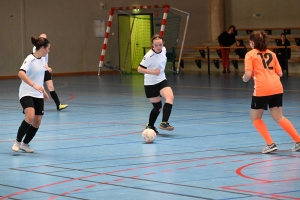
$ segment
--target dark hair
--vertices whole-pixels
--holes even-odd
[[[31,36],[31,40],[32,44],[36,47],[36,50],[38,50],[42,47],[46,47],[45,48],[49,45],[49,41],[45,38],[39,37],[40,38],[32,37]]]
[[[151,43],[154,43],[152,42],[156,39],[162,39],[164,42],[163,36],[159,35],[160,34],[157,34],[153,35],[151,39]]]
[[[228,29],[228,30],[232,28],[234,29],[234,33],[236,29],[234,25],[230,25]]]
[[[266,32],[264,31],[253,31],[250,35],[250,40],[254,42],[254,48],[259,50],[262,51],[266,50],[267,48],[268,40],[268,36]]]

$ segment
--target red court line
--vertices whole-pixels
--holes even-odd
[[[125,172],[129,170],[125,169],[123,170],[117,170],[100,174],[92,174],[92,175],[75,178],[70,179],[62,181],[52,183],[28,189],[23,190],[1,197],[0,200],[2,200],[16,196],[36,190],[61,184],[75,181],[85,179],[103,175],[104,174],[112,174],[120,172]],[[160,164],[157,164],[146,166],[137,167],[136,169],[148,168],[155,167],[172,165],[177,164],[195,162],[201,160],[208,160],[224,158],[229,158],[239,156],[247,156],[252,155],[254,154],[249,154],[243,153],[245,154],[239,154],[223,156],[218,156],[206,158],[200,158],[185,160],[180,161],[168,162]],[[131,170],[133,169],[131,168],[130,168]]]
[[[236,170],[236,173],[240,176],[244,178],[257,181],[258,182],[253,183],[236,185],[234,186],[222,186],[221,188],[225,189],[230,190],[241,192],[248,193],[255,195],[260,195],[273,198],[280,198],[296,200],[300,200],[300,198],[290,197],[292,196],[287,196],[276,194],[268,194],[263,192],[259,192],[241,189],[237,188],[237,187],[254,185],[263,184],[268,184],[272,183],[285,182],[296,181],[300,180],[300,178],[296,178],[283,180],[265,180],[251,177],[246,175],[242,173],[242,170],[250,166],[267,162],[270,162],[276,160],[285,160],[290,159],[290,157],[288,158],[277,158],[270,160],[266,160],[252,163],[242,166]]]

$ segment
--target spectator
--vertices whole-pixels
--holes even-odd
[[[244,59],[247,52],[247,49],[243,42],[243,40],[237,40],[236,42],[236,46],[239,47],[245,47],[243,48],[239,48],[235,49],[236,57],[238,58],[242,58]]]
[[[218,40],[221,47],[229,47],[235,43],[236,42],[235,35],[235,26],[231,25],[227,31],[225,31],[218,36]],[[229,66],[229,57],[230,49],[228,48],[221,48],[222,62],[223,69],[223,73],[230,73]]]
[[[287,60],[285,59],[290,59],[291,57],[291,49],[289,48],[287,48],[287,52],[285,48],[279,48],[277,51],[277,57],[280,65],[282,69],[282,70],[286,70],[287,66],[287,62],[286,62]],[[285,33],[281,33],[281,38],[277,44],[279,46],[290,46],[290,42],[289,41],[286,37]]]

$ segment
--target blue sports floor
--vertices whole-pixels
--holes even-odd
[[[57,93],[62,102],[70,105],[66,110],[57,112],[53,100],[45,102],[45,113],[39,131],[31,143],[34,153],[13,152],[11,148],[19,126],[24,117],[18,98],[19,79],[0,80],[0,113],[0,199],[29,200],[69,200],[74,199],[119,200],[175,200],[214,199],[218,200],[237,199],[255,200],[260,199],[300,199],[300,152],[292,152],[293,141],[272,119],[268,110],[263,117],[276,143],[279,150],[271,154],[260,154],[265,144],[251,123],[249,114],[253,82],[243,83],[240,74],[185,74],[167,74],[168,80],[173,89],[175,101],[169,123],[175,127],[174,131],[161,131],[153,144],[144,144],[141,135],[147,121],[152,106],[144,94],[142,75],[100,75],[61,77],[53,77]],[[300,76],[282,77],[285,92],[283,110],[285,115],[295,126],[300,133]],[[160,115],[156,125],[160,122],[162,115]]]

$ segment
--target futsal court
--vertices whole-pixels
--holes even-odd
[[[174,131],[160,131],[153,144],[145,144],[141,136],[147,122],[152,105],[144,95],[143,75],[95,75],[60,77],[53,77],[59,99],[70,106],[65,110],[57,111],[52,100],[45,102],[45,114],[36,136],[30,144],[35,153],[12,152],[11,148],[19,126],[24,117],[18,98],[19,79],[0,80],[1,103],[0,128],[0,150],[1,154],[0,171],[0,200],[7,199],[23,200],[27,199],[46,200],[93,199],[102,200],[140,200],[173,200],[214,199],[218,200],[237,199],[255,200],[260,199],[300,199],[300,152],[292,152],[293,140],[273,121],[268,110],[263,117],[279,150],[269,154],[260,154],[265,145],[263,140],[252,124],[249,116],[251,97],[253,89],[253,80],[245,84],[241,78],[242,74],[221,74],[217,73],[209,76],[205,73],[193,74],[181,73],[177,74],[167,73],[167,78],[174,92],[175,100],[169,123],[175,127]],[[282,77],[285,92],[284,97],[283,113],[295,126],[300,132],[300,108],[299,104],[300,90],[300,76]],[[161,119],[161,114],[156,123],[157,127]]]

